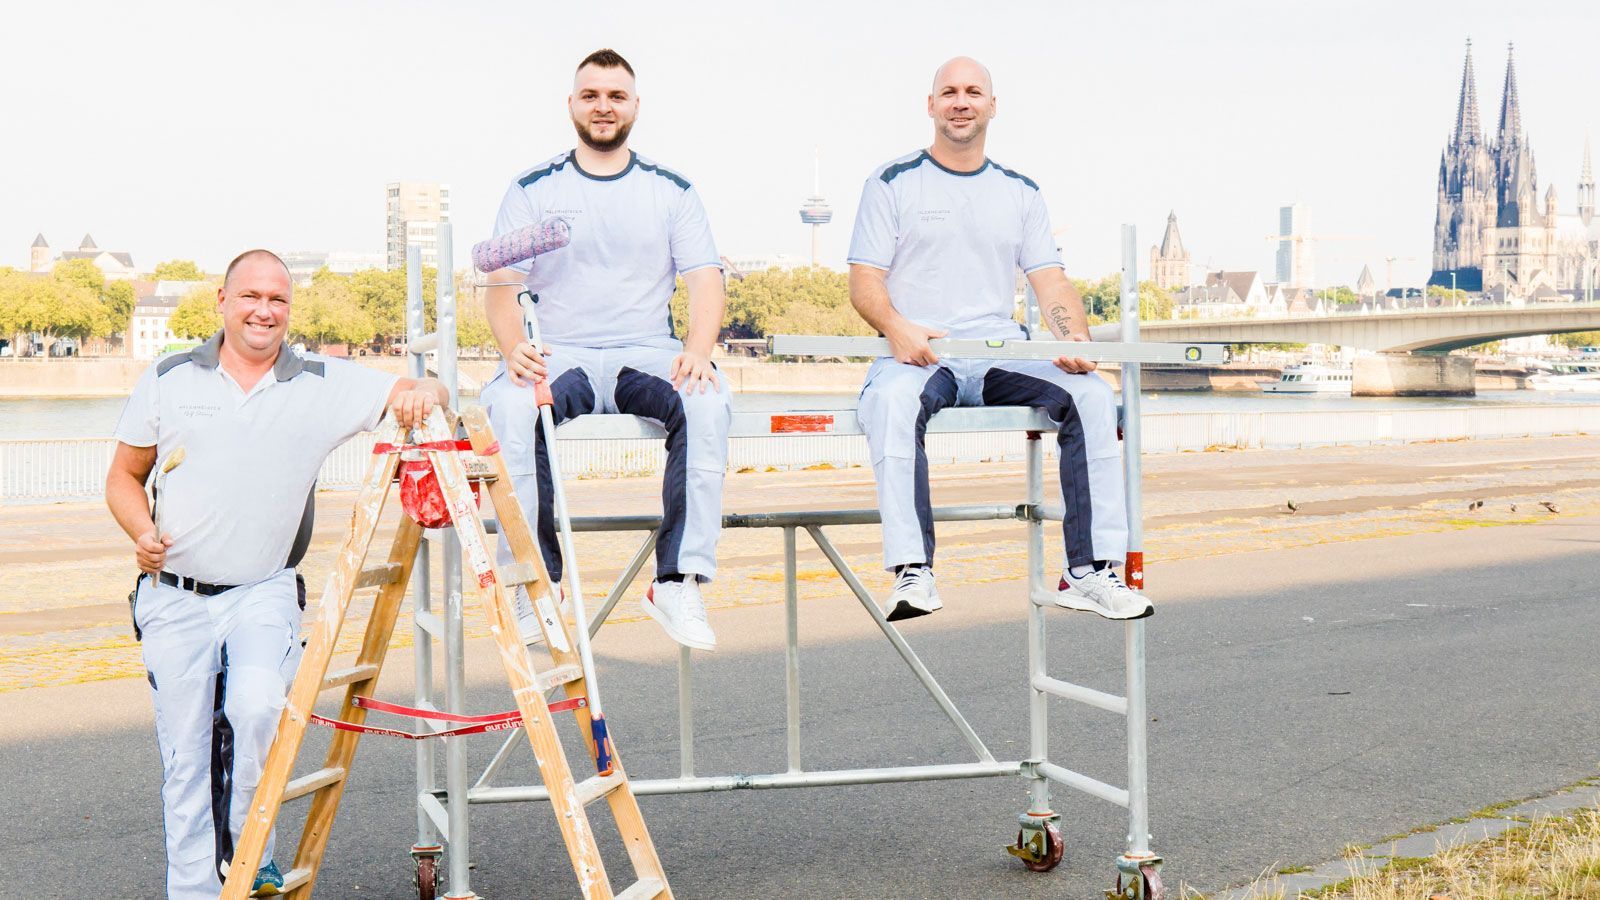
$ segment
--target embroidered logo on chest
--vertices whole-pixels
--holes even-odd
[[[222,410],[220,404],[198,403],[190,402],[188,403],[177,403],[176,408],[178,413],[186,418],[211,418],[215,416]]]

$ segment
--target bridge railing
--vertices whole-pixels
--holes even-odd
[[[1427,315],[1450,315],[1462,313],[1485,313],[1533,310],[1546,311],[1567,311],[1600,310],[1600,301],[1591,303],[1562,300],[1543,302],[1500,303],[1473,302],[1456,305],[1399,307],[1395,308],[1364,308],[1359,305],[1338,306],[1330,310],[1292,314],[1286,312],[1260,316],[1259,308],[1244,316],[1181,316],[1187,310],[1199,311],[1206,308],[1209,304],[1195,304],[1188,306],[1174,306],[1174,313],[1180,316],[1171,319],[1146,321],[1145,325],[1157,328],[1173,325],[1214,325],[1231,323],[1298,322],[1327,318],[1346,318]]]

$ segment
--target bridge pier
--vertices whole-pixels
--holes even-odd
[[[1352,396],[1475,396],[1475,361],[1468,357],[1425,353],[1384,353],[1358,357],[1353,362]]]

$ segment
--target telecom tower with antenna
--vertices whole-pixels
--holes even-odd
[[[822,195],[820,187],[820,147],[814,155],[814,185],[812,195],[806,199],[799,211],[801,222],[812,226],[811,266],[820,266],[819,242],[821,226],[830,222],[832,217],[832,210]]]

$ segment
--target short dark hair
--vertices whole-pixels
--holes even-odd
[[[627,60],[614,50],[607,48],[602,48],[591,53],[580,62],[575,71],[580,70],[586,66],[593,65],[602,68],[623,68],[632,77],[636,77],[633,69]]]
[[[228,284],[232,273],[238,265],[253,257],[262,256],[270,257],[285,269],[285,273],[289,272],[287,265],[275,252],[262,248],[255,248],[242,252],[232,260],[226,268],[223,282],[224,288]]]

